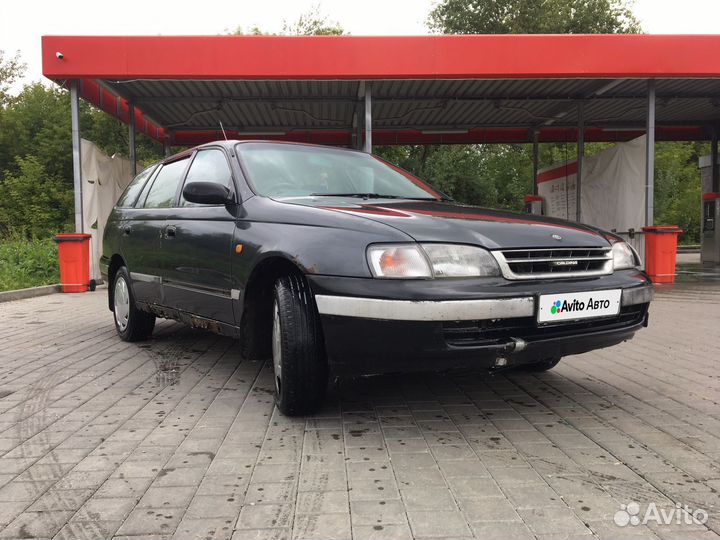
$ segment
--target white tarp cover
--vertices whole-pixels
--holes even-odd
[[[130,160],[124,157],[116,156],[109,157],[93,143],[84,139],[81,142],[81,161],[83,204],[83,231],[92,235],[90,245],[91,279],[100,280],[99,261],[102,251],[102,241],[105,224],[113,207],[126,187],[132,179],[132,169]]]
[[[645,135],[628,142],[618,144],[592,157],[585,158],[583,162],[583,173],[581,193],[582,222],[608,230],[627,231],[631,228],[639,230],[644,226],[645,214]],[[576,173],[567,175],[561,174],[552,180],[542,181],[538,184],[538,195],[544,198],[544,215],[574,220],[576,216]],[[567,164],[561,164],[539,171],[538,177],[550,171],[564,169]]]

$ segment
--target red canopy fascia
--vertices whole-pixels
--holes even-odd
[[[404,37],[321,36],[308,37],[256,36],[42,36],[43,74],[50,79],[256,79],[358,79],[575,78],[639,78],[720,77],[720,57],[716,54],[720,41],[720,35],[445,35]],[[56,52],[62,52],[62,59],[57,58]]]

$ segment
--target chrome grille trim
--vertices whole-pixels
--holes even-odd
[[[607,275],[613,273],[613,264],[612,249],[608,247],[549,247],[543,248],[497,250],[491,252],[498,263],[504,277],[509,280],[559,279]]]

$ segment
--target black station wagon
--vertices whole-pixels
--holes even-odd
[[[646,325],[653,288],[634,250],[618,236],[589,226],[556,219],[490,210],[456,203],[426,183],[375,156],[351,150],[290,143],[223,141],[188,150],[146,169],[131,182],[111,214],[105,232],[101,269],[109,285],[109,304],[120,339],[132,342],[150,337],[156,317],[176,319],[196,327],[239,338],[245,358],[272,359],[279,410],[288,415],[311,413],[322,401],[329,375],[441,370],[458,367],[551,369],[563,356],[618,344]]]

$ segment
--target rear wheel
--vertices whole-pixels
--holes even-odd
[[[311,413],[319,407],[324,397],[327,384],[327,364],[323,342],[319,317],[313,296],[305,279],[297,275],[289,275],[278,279],[275,285],[272,313],[272,349],[273,371],[276,393],[276,404],[282,413],[289,416],[295,416]]]
[[[540,372],[549,370],[556,366],[560,361],[562,357],[552,357],[550,358],[546,358],[539,361],[527,364],[521,367],[527,371]]]
[[[127,268],[123,266],[116,273],[113,284],[113,309],[116,331],[122,340],[131,342],[145,340],[151,335],[155,324],[155,316],[137,309],[131,287],[129,275]]]

